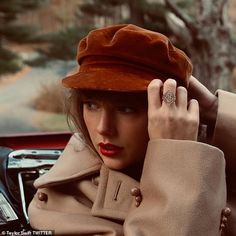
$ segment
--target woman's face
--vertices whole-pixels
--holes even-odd
[[[145,156],[147,145],[149,138],[147,128],[147,100],[145,94],[108,93],[107,91],[104,96],[102,92],[98,92],[96,93],[89,93],[83,97],[83,118],[93,145],[101,157],[105,165],[110,168],[119,170],[125,168],[130,167],[135,164],[142,162]]]

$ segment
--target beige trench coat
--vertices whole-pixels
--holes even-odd
[[[232,213],[228,220],[225,235],[236,235],[236,225],[234,193],[235,189],[229,175],[228,203],[226,203],[225,161],[224,154],[226,158],[227,168],[227,173],[232,174],[236,165],[235,153],[236,145],[236,110],[231,107],[236,105],[236,95],[225,92],[219,90],[219,107],[214,137],[214,146],[198,142],[178,140],[154,140],[149,142],[140,183],[123,173],[106,168],[98,157],[85,146],[73,135],[61,156],[49,172],[35,181],[35,186],[38,190],[28,209],[31,226],[36,229],[54,230],[57,235],[89,235],[164,236],[212,236],[221,235],[220,226],[222,219],[222,210],[227,206],[231,207]]]

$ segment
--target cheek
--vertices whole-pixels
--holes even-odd
[[[146,116],[142,117],[138,117],[135,119],[133,119],[128,122],[124,122],[124,130],[125,130],[132,135],[141,135],[147,133],[148,131],[147,126],[148,128],[148,121],[146,117]],[[137,139],[140,136],[136,136]]]
[[[147,118],[145,116],[144,118],[140,118],[132,121],[131,122],[127,122],[124,124],[123,131],[123,136],[131,146],[135,147],[135,149],[140,149],[138,150],[145,148],[149,139],[147,126],[148,124]]]
[[[90,129],[90,121],[89,117],[86,112],[83,112],[83,116],[84,122],[88,130]]]
[[[94,130],[96,125],[96,121],[93,116],[89,115],[90,114],[85,111],[83,114],[84,122],[86,126],[91,139],[93,139],[93,130]]]
[[[139,127],[141,128],[137,129],[136,134],[135,133],[136,137],[133,139],[136,140],[137,148],[137,149],[140,153],[144,154],[144,151],[146,154],[146,150],[149,139],[148,131],[147,127],[148,123],[146,122],[142,122],[144,123],[141,123]]]
[[[141,121],[126,127],[126,136],[124,132],[126,142],[127,152],[127,156],[128,156],[127,160],[129,163],[129,165],[142,161],[145,157],[147,148],[147,146],[149,139],[147,127],[147,122],[145,121]]]

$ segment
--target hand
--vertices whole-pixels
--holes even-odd
[[[198,81],[195,77],[191,76],[190,79],[188,91],[189,95],[190,98],[194,98],[195,99],[199,102],[200,112],[200,116],[201,122],[207,124],[210,129],[214,130],[217,115],[218,105],[218,98],[213,94],[202,84]]]
[[[197,140],[199,121],[199,108],[197,100],[191,99],[188,103],[187,94],[187,90],[183,87],[177,87],[176,81],[172,79],[166,80],[164,84],[160,80],[156,79],[152,80],[148,87],[148,130],[150,139],[168,139],[191,140],[195,141]],[[165,101],[162,101],[162,88],[164,95],[167,91],[171,91],[176,97],[176,101],[168,105]]]

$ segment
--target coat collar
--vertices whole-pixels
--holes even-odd
[[[108,169],[102,162],[100,158],[79,140],[78,136],[74,134],[61,155],[50,171],[40,177],[33,183],[36,188],[41,188],[68,183],[74,180],[79,180],[100,172],[98,188],[96,188],[94,193],[96,196],[91,212],[93,216],[109,218],[117,220],[124,220],[133,201],[133,197],[130,193],[131,189],[139,186],[139,182],[130,177],[129,176],[118,171]]]
[[[123,221],[126,217],[131,206],[135,206],[134,198],[131,193],[131,189],[139,187],[139,183],[135,180],[127,175],[117,171],[109,169],[103,165],[101,168],[98,188],[97,190],[96,197],[91,212],[93,216],[101,217],[110,218],[117,220],[121,220]]]
[[[99,172],[101,167],[102,163],[101,159],[87,146],[83,143],[78,134],[74,134],[71,138],[64,150],[62,154],[50,170],[50,171],[38,178],[34,183],[35,188],[40,188],[69,182],[73,180],[82,178],[86,176]]]

